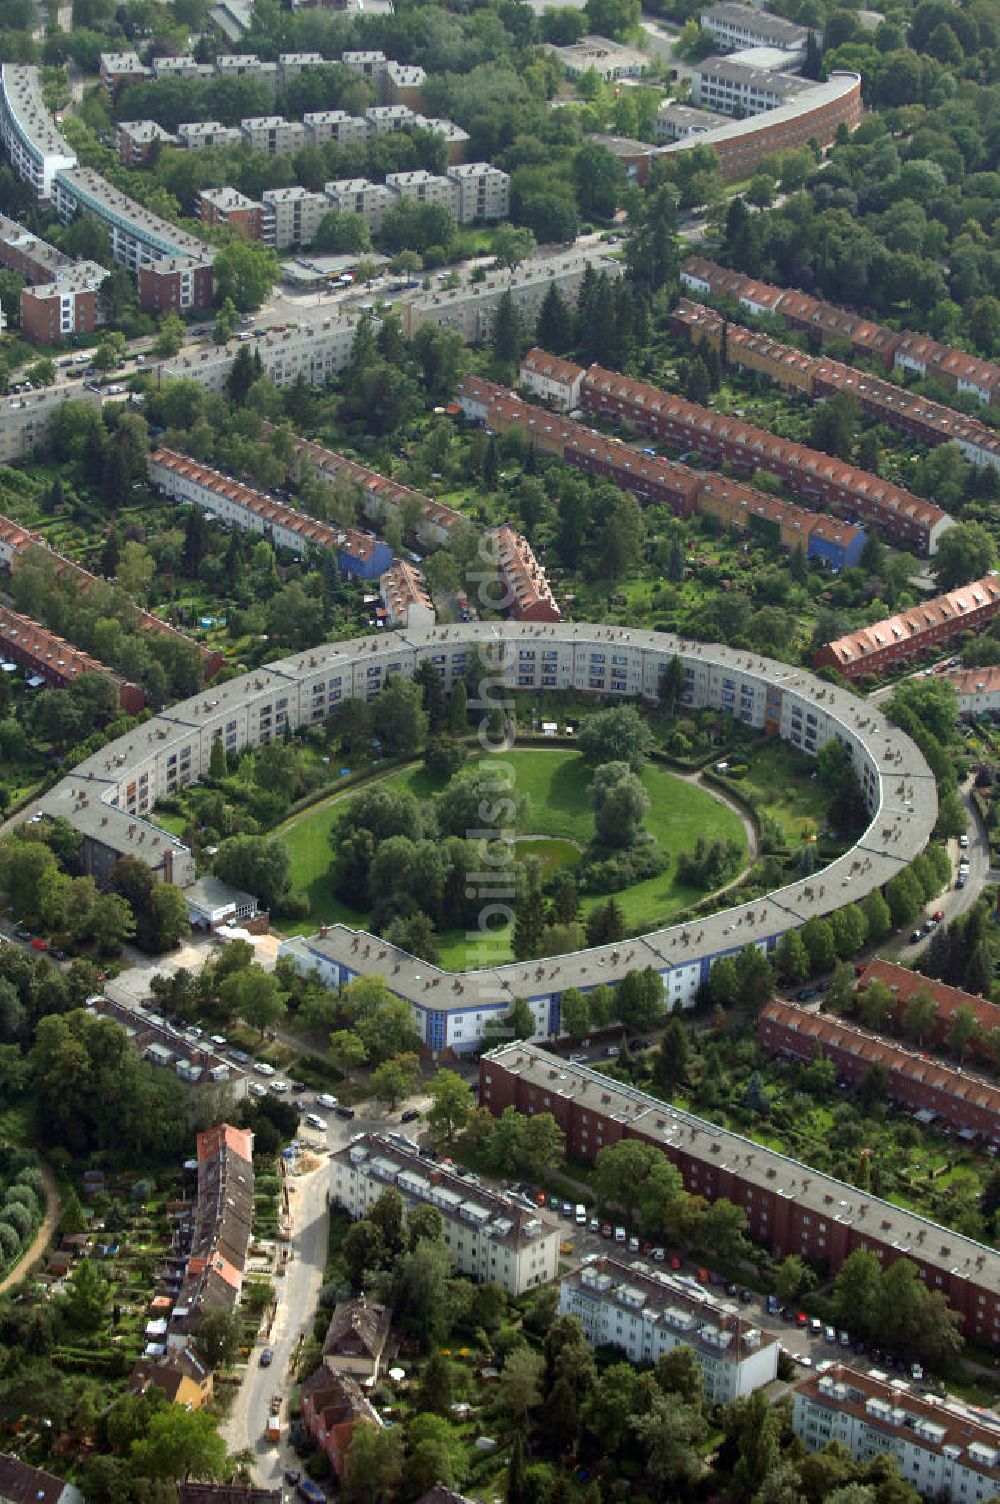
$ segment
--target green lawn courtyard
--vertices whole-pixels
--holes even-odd
[[[746,849],[745,833],[739,815],[701,788],[681,779],[657,765],[647,766],[642,777],[652,805],[645,826],[672,858],[666,871],[616,894],[631,929],[651,928],[704,896],[702,891],[676,882],[676,855],[693,848],[699,837],[737,841]],[[503,755],[513,770],[515,792],[529,801],[519,840],[520,854],[540,857],[547,875],[557,866],[573,867],[594,832],[589,789],[590,773],[579,753],[567,749],[521,748]],[[331,861],[330,832],[348,802],[360,791],[355,787],[293,818],[275,832],[290,852],[292,886],[310,897],[310,914],[290,928],[307,933],[323,922],[364,926],[368,915],[338,902],[332,893],[327,872]],[[442,964],[456,969],[512,959],[507,934],[498,935],[487,949],[477,942],[472,953],[463,931],[441,934]],[[419,765],[390,774],[421,799],[428,799],[443,786]],[[583,899],[584,915],[608,895],[593,895]]]

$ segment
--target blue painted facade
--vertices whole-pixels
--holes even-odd
[[[807,550],[807,557],[821,560],[833,570],[838,572],[846,568],[858,566],[867,538],[864,529],[855,525],[855,532],[847,544],[833,539],[817,537],[815,533],[810,535]]]
[[[394,554],[388,543],[373,538],[368,540],[371,544],[371,553],[367,559],[359,559],[346,550],[338,550],[338,563],[341,573],[368,580],[377,579],[390,568],[393,562]]]

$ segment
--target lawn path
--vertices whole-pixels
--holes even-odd
[[[48,1167],[41,1165],[41,1173],[45,1183],[46,1210],[41,1224],[30,1246],[24,1251],[16,1264],[0,1283],[1,1295],[23,1278],[44,1253],[53,1236],[61,1207],[61,1203],[55,1179]]]

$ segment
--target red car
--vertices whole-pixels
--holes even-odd
[[[44,952],[48,951],[49,947],[48,942],[44,939],[36,937],[32,939],[30,943],[31,947],[39,951]]]
[[[672,1270],[677,1271],[681,1269],[682,1265],[681,1258],[675,1254],[670,1255],[670,1265]]]
[[[803,1328],[807,1326],[808,1322],[808,1318],[806,1312],[799,1311],[795,1318],[797,1327]]]

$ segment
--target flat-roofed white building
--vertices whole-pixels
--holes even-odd
[[[312,192],[300,186],[264,190],[263,196],[262,237],[265,243],[279,250],[311,243],[321,220],[330,210],[329,202],[323,193]]]
[[[423,169],[390,173],[386,177],[386,185],[397,199],[446,207],[451,213],[453,202],[453,186],[448,178],[430,173]]]
[[[510,179],[507,173],[486,161],[451,165],[447,170],[447,176],[453,187],[452,211],[457,223],[466,224],[506,219],[509,215],[510,199]]]
[[[342,213],[354,213],[360,215],[373,233],[381,229],[386,213],[397,201],[396,197],[387,185],[374,183],[364,178],[332,180],[324,185],[324,193],[332,208]]]
[[[42,97],[38,68],[14,63],[3,63],[0,67],[0,141],[7,151],[17,175],[31,184],[37,196],[44,200],[52,199],[56,173],[76,166],[76,155],[57,127]]]
[[[790,63],[804,55],[808,37],[808,28],[753,6],[736,3],[732,0],[719,0],[701,13],[700,22],[702,28],[718,45],[735,50],[756,47],[774,48],[786,54],[786,62]]]
[[[589,1345],[618,1347],[633,1363],[654,1363],[677,1347],[691,1348],[701,1370],[706,1400],[713,1404],[728,1403],[745,1396],[776,1379],[779,1344],[775,1333],[764,1331],[743,1316],[738,1303],[720,1301],[692,1279],[680,1278],[638,1261],[629,1264],[601,1255],[591,1257],[560,1281],[560,1313],[578,1318]]]
[[[300,121],[288,121],[278,115],[257,117],[248,117],[241,120],[240,129],[242,140],[251,150],[274,155],[291,154],[309,142],[305,125]]]
[[[444,1221],[444,1241],[457,1271],[480,1282],[493,1281],[514,1298],[555,1278],[558,1268],[560,1233],[558,1226],[538,1211],[530,1211],[497,1192],[461,1178],[441,1165],[427,1162],[401,1135],[365,1134],[331,1157],[333,1197],[355,1218],[363,1218],[388,1186],[399,1190],[408,1208],[418,1205],[435,1205]]]
[[[362,117],[352,116],[342,110],[325,110],[304,113],[303,121],[312,143],[318,145],[333,141],[342,146],[355,142],[365,142],[368,138],[368,122]]]

